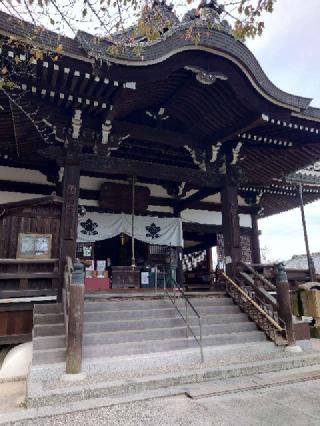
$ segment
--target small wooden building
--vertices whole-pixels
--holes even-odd
[[[0,204],[0,343],[18,343],[31,340],[33,317],[33,304],[37,302],[52,300],[49,296],[56,296],[59,282],[59,273],[60,228],[62,200],[54,196],[47,196],[39,198],[8,203]],[[34,240],[38,243],[37,251],[33,252],[32,244]],[[38,241],[46,235],[48,239]]]

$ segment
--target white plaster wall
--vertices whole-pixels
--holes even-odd
[[[202,224],[218,225],[222,225],[222,216],[220,212],[211,211],[203,210],[187,209],[181,212],[181,217],[184,222],[192,222]]]
[[[159,206],[149,205],[147,210],[153,212],[153,211],[167,213],[173,213],[173,208],[169,206]]]
[[[252,227],[252,220],[251,215],[247,214],[239,214],[239,216],[240,226],[247,227]]]
[[[218,203],[218,205],[221,201],[221,195],[220,193],[216,193],[218,194],[211,195],[207,197],[200,201],[209,202]]]
[[[98,201],[96,200],[92,200],[82,199],[80,197],[78,203],[81,205],[86,206],[90,206],[99,207]]]
[[[211,202],[219,204],[221,203],[221,195],[222,194],[219,193],[209,196],[202,200],[202,201],[207,202]],[[241,206],[247,206],[249,205],[245,202],[243,197],[239,196],[238,197],[238,205]]]
[[[181,199],[185,199],[198,192],[198,190],[193,190],[195,189],[188,191],[187,191],[185,196],[183,197],[181,197]]]
[[[54,186],[54,184],[48,182],[45,175],[40,172],[36,170],[23,169],[11,167],[4,166],[0,166],[0,180],[5,180],[23,182],[32,183],[45,184]]]
[[[42,195],[38,194],[32,194],[24,193],[12,192],[0,191],[0,204],[12,202],[21,201],[36,198],[42,197]]]
[[[221,212],[202,210],[187,209],[181,212],[181,217],[184,222],[192,222],[201,224],[216,225],[222,225],[222,216]],[[251,227],[252,225],[251,220],[251,216],[248,214],[239,214],[239,218],[240,226],[245,227]]]

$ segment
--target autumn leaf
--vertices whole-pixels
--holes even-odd
[[[57,54],[61,54],[63,50],[63,45],[61,44],[59,44],[56,48],[55,50]]]

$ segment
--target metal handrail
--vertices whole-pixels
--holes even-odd
[[[251,297],[224,272],[222,272],[222,274],[226,280],[238,290],[258,311],[279,331],[285,331],[285,328],[281,327],[275,320],[260,307]]]
[[[189,299],[185,294],[183,290],[177,285],[177,283],[170,274],[166,274],[166,278],[168,277],[174,285],[174,299],[170,294],[165,284],[164,290],[166,294],[183,320],[186,325],[186,335],[188,338],[188,331],[190,331],[198,345],[200,349],[201,363],[205,362],[204,361],[203,347],[202,336],[202,323],[201,316],[192,304]],[[199,325],[199,339],[196,335],[193,330],[190,326],[188,322],[188,309],[187,311],[188,304],[198,319]],[[176,290],[180,293],[185,302],[186,309],[186,313],[185,318],[176,303]]]

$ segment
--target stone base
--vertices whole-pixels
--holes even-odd
[[[62,377],[61,375],[61,380],[67,382],[78,382],[83,380],[86,379],[87,376],[86,373],[70,374],[65,373]]]
[[[295,353],[299,353],[303,352],[303,350],[300,346],[296,345],[291,345],[287,346],[285,350],[286,352]]]
[[[320,338],[320,327],[318,326],[311,326],[310,329],[310,334],[312,338]]]

